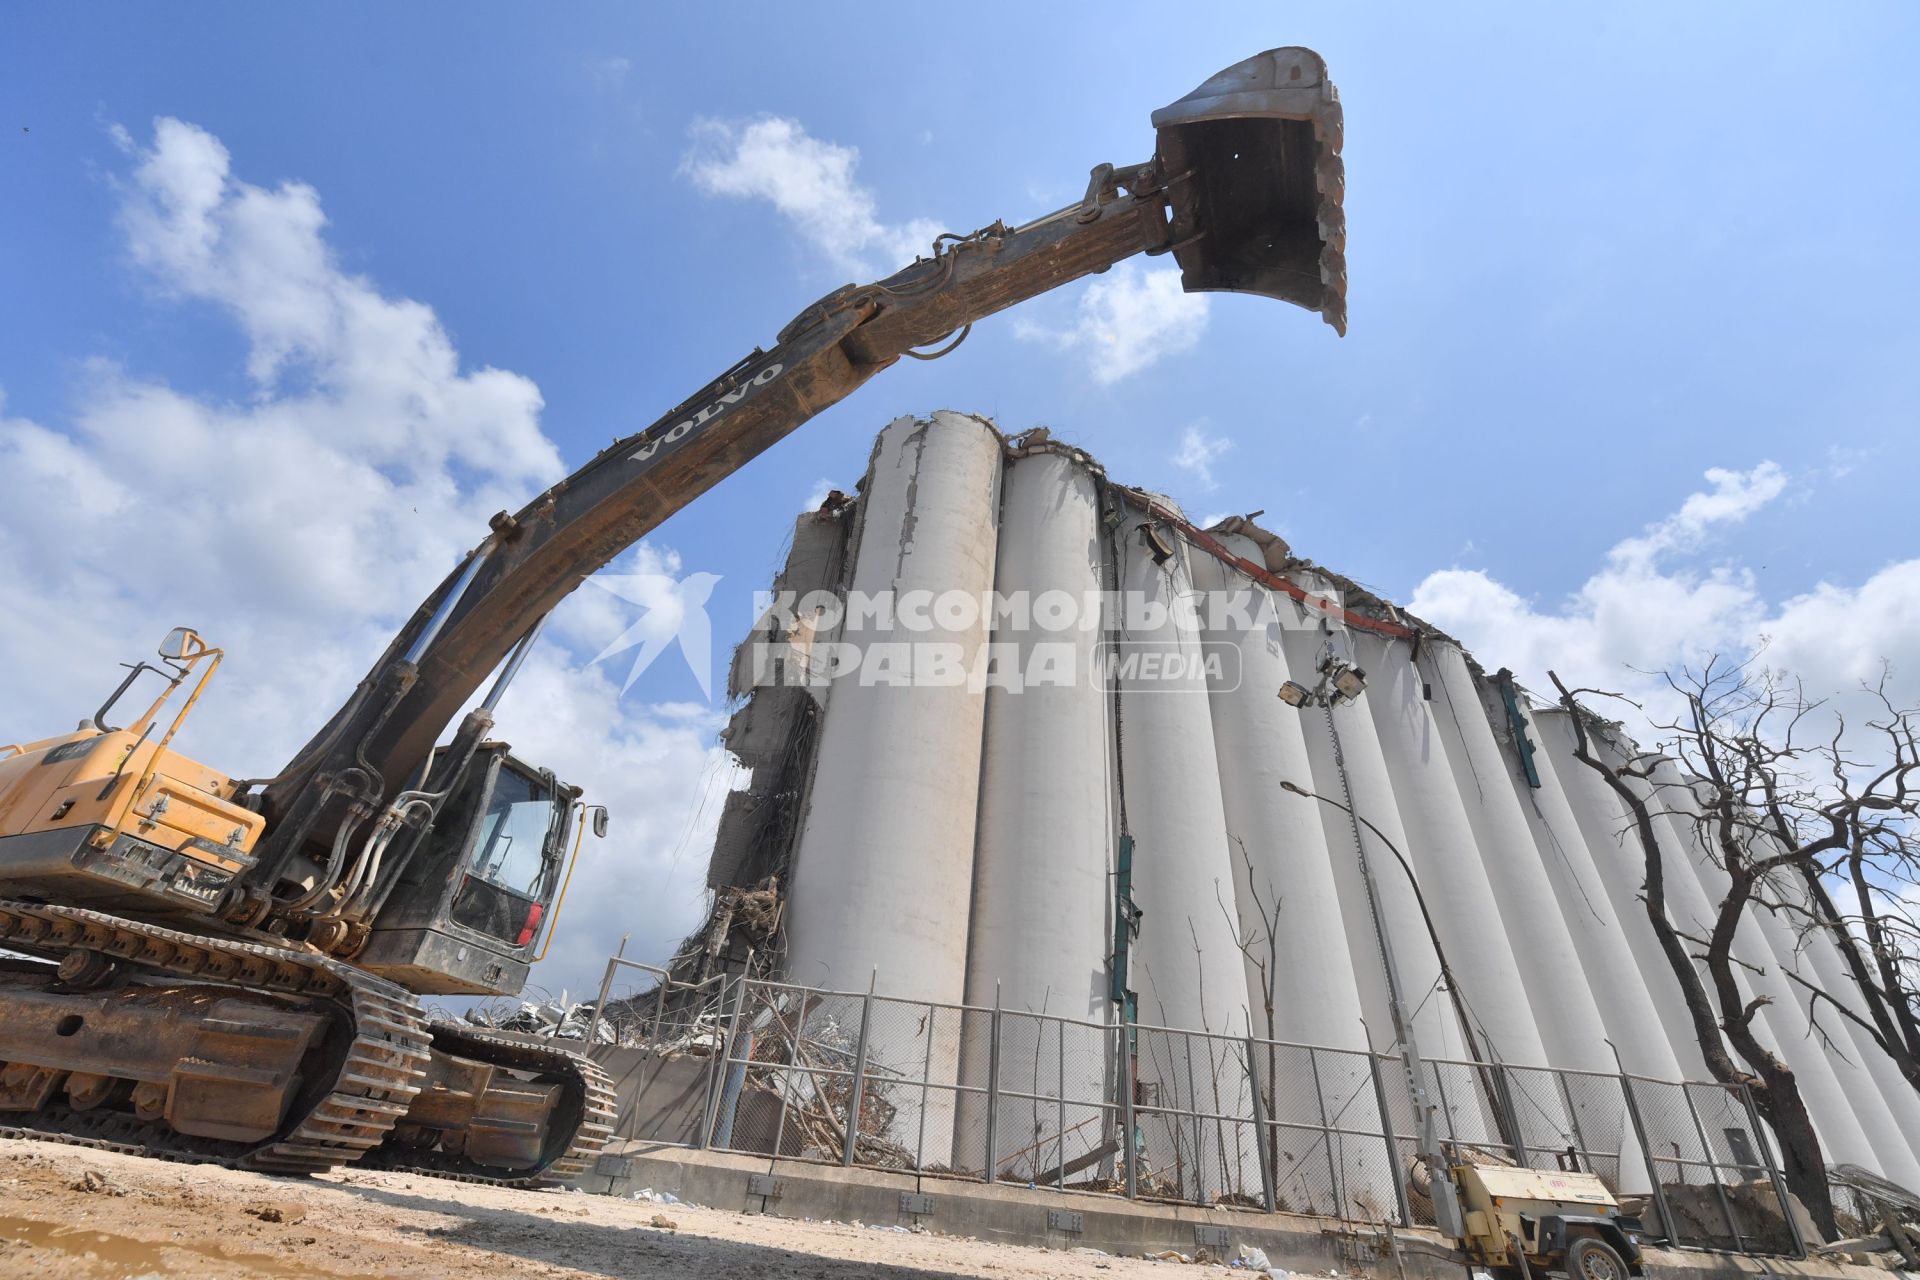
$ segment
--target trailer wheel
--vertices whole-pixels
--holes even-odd
[[[1566,1270],[1569,1280],[1630,1280],[1629,1271],[1618,1253],[1605,1241],[1595,1236],[1581,1235],[1570,1241],[1566,1257]]]

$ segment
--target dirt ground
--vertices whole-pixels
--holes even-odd
[[[841,1224],[805,1222],[683,1205],[666,1206],[576,1193],[515,1191],[398,1174],[350,1170],[308,1179],[288,1179],[158,1161],[36,1141],[0,1140],[0,1276],[87,1280],[176,1275],[214,1278],[263,1276],[550,1277],[701,1277],[705,1280],[841,1280],[961,1276],[1001,1280],[1246,1275],[1226,1268],[1111,1257],[1088,1251],[1061,1252]]]

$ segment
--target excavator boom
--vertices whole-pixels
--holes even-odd
[[[1138,254],[1173,253],[1189,290],[1235,290],[1277,297],[1317,311],[1341,333],[1346,323],[1341,107],[1321,58],[1306,49],[1282,48],[1242,61],[1154,116],[1159,138],[1153,159],[1127,168],[1097,166],[1083,201],[1015,229],[998,223],[965,237],[943,236],[929,257],[875,284],[844,287],[810,306],[782,330],[773,349],[755,351],[648,428],[619,441],[516,513],[496,515],[489,535],[414,614],[346,704],[265,790],[265,885],[298,856],[331,847],[343,823],[364,819],[417,774],[461,706],[560,600],[624,549],[786,435],[899,359],[937,342],[956,345],[975,321]]]

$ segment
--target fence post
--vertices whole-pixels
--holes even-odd
[[[1192,1154],[1192,1167],[1194,1171],[1195,1200],[1200,1203],[1206,1203],[1207,1160],[1203,1155],[1204,1129],[1200,1114],[1196,1079],[1193,1065],[1192,1048],[1194,1032],[1184,1031],[1180,1033],[1188,1074],[1187,1109],[1193,1124],[1194,1144]],[[1183,1198],[1188,1190],[1184,1167],[1180,1170],[1179,1191]]]
[[[597,1043],[597,1031],[602,1022],[606,1002],[610,992],[616,970],[620,962],[619,957],[609,957],[595,1003],[594,1013],[588,1027],[585,1042],[589,1050]]]
[[[1129,1200],[1136,1200],[1138,1195],[1135,1099],[1136,1086],[1135,1075],[1133,1027],[1122,1011],[1122,1019],[1118,1026],[1122,1089],[1121,1106],[1123,1130],[1122,1147],[1124,1155],[1124,1196]]]
[[[1276,1211],[1276,1173],[1270,1166],[1265,1112],[1256,1062],[1255,1041],[1250,1032],[1245,1041],[1247,1053],[1247,1071],[1251,1094],[1255,1142],[1262,1186],[1262,1202],[1265,1212],[1272,1213]]]
[[[746,977],[742,975],[735,989],[732,1015],[721,1038],[719,1059],[715,1071],[709,1075],[709,1091],[698,1148],[703,1150],[708,1149],[717,1135],[718,1111],[724,1100],[727,1082],[732,1073],[740,1043],[740,1025],[748,984]],[[732,1119],[729,1115],[726,1138],[720,1144],[729,1147],[731,1142]],[[744,1079],[747,1064],[743,1061],[739,1064]],[[726,1004],[723,990],[722,1009]]]
[[[1585,1166],[1584,1171],[1598,1174],[1598,1170],[1592,1167],[1594,1163],[1594,1154],[1589,1149],[1579,1117],[1579,1112],[1573,1098],[1566,1073],[1555,1070],[1555,1076],[1567,1114],[1575,1145],[1576,1171],[1582,1171],[1581,1166]],[[1614,1192],[1618,1193],[1619,1171],[1616,1166]]]
[[[780,1101],[774,1141],[771,1154],[776,1159],[783,1155],[785,1123],[793,1104],[794,1082],[802,1038],[813,1007],[813,992],[805,988],[788,987],[788,991],[799,991],[798,1008],[793,1010],[786,1061],[780,1064],[776,1076],[780,1083],[778,1094]],[[778,1022],[783,1025],[785,1021],[781,1016],[770,983],[768,1003]]]
[[[1056,1021],[1057,1033],[1057,1048],[1058,1086],[1057,1099],[1058,1133],[1056,1142],[1057,1162],[1055,1189],[1064,1192],[1066,1172],[1065,1141],[1067,1129],[1067,1117],[1064,1020]],[[1044,1025],[1036,1021],[1036,1027]]]
[[[933,1043],[937,1033],[938,1011],[942,1006],[927,1004],[925,1044],[920,1082],[921,1105],[919,1109],[914,1152],[914,1169],[920,1169],[926,1164],[926,1138],[927,1116],[931,1095],[931,1064]],[[955,1110],[957,1115],[957,1090],[955,1100]],[[960,1020],[964,1028],[964,1012]]]
[[[853,1071],[849,1092],[848,1113],[844,1134],[841,1164],[846,1168],[854,1163],[860,1124],[860,1110],[863,1099],[865,1070],[867,1066],[870,1024],[873,1000],[872,984],[863,998],[860,1025],[857,1038]]]
[[[1712,1145],[1686,1082],[1681,1082],[1680,1089],[1702,1146],[1703,1154],[1727,1223],[1729,1232],[1739,1252],[1746,1252],[1744,1239],[1738,1228],[1731,1205],[1720,1177],[1720,1166],[1714,1157]]]
[[[1774,1159],[1771,1143],[1763,1130],[1749,1089],[1743,1084],[1740,1090],[1751,1133],[1760,1149],[1765,1166],[1779,1202],[1783,1218],[1787,1222],[1796,1258],[1806,1258],[1807,1250],[1798,1219],[1793,1211],[1789,1192],[1785,1184],[1783,1175]]]
[[[1318,1050],[1310,1045],[1306,1050],[1313,1080],[1319,1117],[1321,1121],[1322,1139],[1326,1149],[1331,1191],[1333,1198],[1333,1216],[1340,1216],[1347,1202],[1341,1167],[1344,1161],[1344,1149],[1338,1161],[1335,1156],[1333,1127],[1327,1110],[1324,1086],[1318,1064]],[[1311,1211],[1318,1212],[1317,1204]]]
[[[1395,1134],[1386,1090],[1380,1070],[1380,1056],[1369,1050],[1367,1055],[1387,1158],[1387,1165],[1401,1225],[1408,1227],[1414,1226],[1405,1184],[1407,1173],[1402,1167],[1397,1138]]]
[[[1493,1063],[1487,1067],[1494,1083],[1496,1100],[1504,1117],[1510,1151],[1518,1166],[1531,1167],[1530,1154],[1524,1140],[1517,1113],[1512,1101],[1511,1082],[1506,1065],[1499,1063]]]
[[[1619,1077],[1627,1112],[1639,1142],[1649,1179],[1650,1193],[1660,1217],[1662,1234],[1669,1243],[1677,1246],[1681,1244],[1675,1221],[1672,1215],[1661,1183],[1655,1149],[1637,1101],[1630,1077],[1623,1072]]]
[[[999,1082],[1002,1041],[1002,1015],[999,986],[996,982],[995,1001],[990,1020],[990,1055],[988,1077],[984,1181],[992,1184],[997,1178],[997,1116],[999,1096]]]

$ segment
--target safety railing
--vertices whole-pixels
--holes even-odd
[[[1431,1174],[1420,1152],[1406,1065],[1401,1056],[1142,1025],[1130,1025],[734,979],[717,998],[718,1047],[706,1058],[700,1145],[746,1153],[1175,1202],[1414,1224],[1432,1223]],[[1593,1173],[1660,1239],[1679,1245],[1761,1253],[1803,1253],[1770,1143],[1744,1088],[1540,1067],[1424,1059],[1421,1080],[1447,1160]]]
[[[718,1043],[720,1000],[727,979],[718,973],[699,983],[676,979],[664,968],[616,956],[609,958],[585,1036],[587,1045],[662,1045],[685,1039],[703,1038]]]

